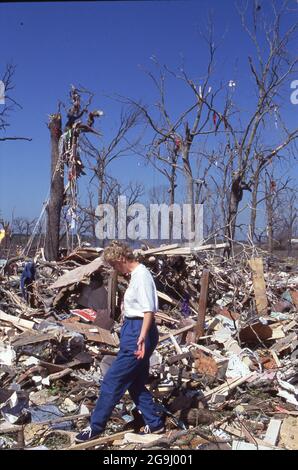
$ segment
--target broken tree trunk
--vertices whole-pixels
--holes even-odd
[[[202,274],[201,281],[201,288],[199,302],[199,312],[197,321],[196,332],[196,338],[197,340],[202,336],[204,335],[204,327],[206,311],[208,294],[209,278],[209,270],[204,269]]]
[[[50,199],[47,208],[47,220],[45,242],[45,256],[48,261],[58,260],[59,246],[60,218],[63,203],[64,185],[64,172],[63,165],[59,165],[59,140],[62,133],[61,128],[61,116],[59,113],[51,115],[49,125],[51,140],[51,176]]]

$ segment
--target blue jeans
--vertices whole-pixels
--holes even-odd
[[[145,424],[153,428],[160,428],[163,424],[163,420],[157,406],[153,401],[151,393],[146,389],[145,384],[149,376],[149,359],[157,345],[158,341],[158,331],[154,321],[151,326],[150,330],[145,341],[145,355],[143,359],[137,359],[134,354],[137,349],[137,342],[142,328],[143,318],[138,319],[125,319],[120,335],[120,350],[117,357],[104,377],[101,387],[100,394],[91,418],[91,427],[93,431],[100,433],[105,429],[106,423],[110,417],[115,406],[120,400],[126,391],[128,391],[137,408],[142,414]]]

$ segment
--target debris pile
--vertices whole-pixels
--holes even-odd
[[[160,304],[156,319],[160,334],[159,343],[150,360],[150,378],[148,386],[166,419],[166,432],[162,435],[139,435],[135,433],[145,424],[127,393],[116,407],[103,436],[93,441],[74,445],[74,435],[86,425],[98,395],[98,386],[117,354],[121,324],[121,303],[128,279],[114,273],[103,263],[99,249],[79,248],[59,262],[46,262],[40,253],[34,260],[34,275],[27,260],[18,259],[4,264],[0,277],[0,448],[77,449],[85,448],[149,449],[174,448],[178,449],[297,449],[298,405],[298,269],[293,265],[255,253],[243,252],[228,260],[221,256],[222,245],[192,248],[175,245],[137,251],[140,261],[150,269],[156,281]]]

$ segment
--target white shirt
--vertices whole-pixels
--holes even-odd
[[[139,264],[131,273],[131,278],[127,289],[124,296],[124,317],[137,317],[144,318],[144,312],[157,312],[158,308],[158,300],[156,288],[153,278],[150,272],[143,264]]]

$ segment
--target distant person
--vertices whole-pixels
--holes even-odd
[[[35,279],[36,271],[34,262],[31,261],[26,263],[23,271],[21,277],[20,287],[24,298],[25,298],[27,303],[31,306],[33,306],[34,301],[33,296],[33,287]]]

